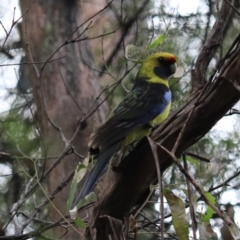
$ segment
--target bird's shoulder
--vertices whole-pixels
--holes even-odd
[[[165,104],[171,101],[171,92],[167,86],[163,84],[146,83],[142,84],[143,83],[139,84],[136,84],[133,88],[132,90],[124,99],[112,112],[112,116],[116,117],[125,113],[129,114],[130,112],[135,113],[139,110],[143,110],[152,106],[158,105]]]

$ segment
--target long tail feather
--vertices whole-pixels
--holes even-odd
[[[96,183],[99,178],[103,173],[109,161],[116,151],[119,146],[120,142],[118,142],[114,144],[109,148],[102,150],[98,158],[97,162],[91,171],[84,184],[80,192],[75,201],[74,207],[75,206],[76,206],[80,200],[84,198],[87,195],[93,190]]]

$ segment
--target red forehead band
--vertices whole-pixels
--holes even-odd
[[[171,56],[169,59],[170,62],[174,62],[174,64],[177,60],[175,56]]]

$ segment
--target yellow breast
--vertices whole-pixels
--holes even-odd
[[[164,111],[155,118],[154,120],[150,121],[149,126],[146,125],[142,126],[139,127],[132,131],[126,136],[121,144],[121,148],[125,147],[127,145],[140,140],[144,137],[150,135],[151,131],[152,131],[152,127],[154,127],[160,124],[168,117],[170,110],[171,106],[171,102],[170,102]]]
[[[160,124],[168,117],[170,110],[171,106],[171,102],[170,102],[164,111],[160,114],[154,119],[150,122],[150,125],[154,127],[155,126],[159,125]]]

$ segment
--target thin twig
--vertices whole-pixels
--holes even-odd
[[[238,83],[234,80],[229,78],[223,78],[229,81],[235,88],[236,90],[240,92],[240,87]]]
[[[75,104],[81,113],[82,115],[83,113],[83,112],[81,108],[75,99],[72,95],[71,92],[68,87],[64,79],[59,66],[58,65],[59,72],[63,83],[68,93]]]
[[[232,221],[229,217],[221,212],[215,205],[211,203],[205,195],[204,192],[191,176],[185,170],[179,162],[178,160],[173,153],[168,150],[163,146],[156,142],[157,145],[167,153],[169,154],[169,155],[177,166],[178,166],[179,170],[188,178],[191,183],[199,193],[207,205],[209,205],[219,216],[229,227],[232,227],[234,223]]]
[[[4,30],[6,34],[7,36],[8,34],[8,33],[1,20],[0,23],[0,24]]]
[[[154,189],[151,189],[150,194],[149,192],[148,196],[144,202],[138,210],[134,215],[133,218],[134,216],[134,220],[137,216],[142,210],[149,201],[148,201],[153,193]]]
[[[17,212],[17,211],[22,205],[31,195],[38,187],[39,186],[39,182],[43,181],[47,176],[47,175],[51,173],[51,172],[61,161],[65,156],[69,154],[69,149],[65,149],[58,159],[53,163],[45,173],[41,180],[37,183],[33,184],[35,185],[30,186],[33,180],[33,179],[30,180],[25,189],[19,200],[15,203],[14,203],[10,212],[10,213],[14,217]]]
[[[206,73],[209,63],[217,49],[222,43],[223,39],[223,32],[226,26],[227,20],[229,18],[230,12],[230,8],[225,1],[223,1],[217,18],[206,40],[204,45],[197,58],[194,70],[192,72],[192,83],[193,91],[197,90],[198,88],[206,83]]]
[[[186,176],[186,179],[188,195],[189,202],[190,214],[192,222],[193,239],[196,240],[197,223],[195,215],[195,212],[192,200],[192,195],[191,186],[188,178]],[[188,166],[186,158],[186,154],[184,153],[181,155],[183,156],[184,168],[187,173],[188,171]]]
[[[161,175],[160,166],[157,151],[157,146],[153,140],[149,137],[148,136],[148,140],[153,154],[156,166],[157,174],[159,185],[160,202],[160,208],[159,210],[161,218],[161,236],[163,240],[164,238],[164,209],[163,192],[162,178]]]
[[[63,182],[56,187],[52,193],[48,196],[46,192],[40,183],[40,179],[37,180],[38,183],[43,192],[46,197],[45,201],[35,208],[35,209],[31,214],[31,215],[27,221],[26,220],[22,227],[23,227],[24,230],[32,221],[35,217],[47,203],[50,203],[53,207],[58,213],[65,221],[69,226],[81,236],[83,236],[83,233],[78,231],[74,225],[70,224],[69,220],[61,213],[59,209],[57,209],[52,201],[55,197],[55,195],[61,191],[62,189],[66,187],[73,177],[75,171],[72,171]]]
[[[97,101],[104,92],[111,87],[112,87],[112,89],[106,97],[96,106],[94,110],[87,115],[82,121],[83,122],[85,121],[94,114],[97,110],[108,98],[113,92],[116,88],[121,82],[124,78],[135,66],[135,64],[133,67],[125,71],[124,75],[118,80],[118,82],[112,84],[111,86],[104,89],[102,91],[96,99],[95,101]],[[92,107],[94,104],[93,102]]]
[[[60,45],[50,56],[46,61],[47,62],[52,59],[52,58],[61,48],[70,43],[71,43],[72,40],[71,39],[72,37],[78,30],[79,29],[85,24],[88,22],[100,13],[102,12],[108,8],[108,6],[110,6],[114,0],[111,1],[105,6],[96,13],[94,14],[81,24],[76,28],[63,44]],[[43,71],[46,66],[46,64],[44,64],[41,69],[41,73]],[[88,40],[86,39],[80,39],[82,40],[77,40],[79,41]],[[87,27],[82,31],[85,32],[86,32]],[[74,43],[76,41],[75,39]]]
[[[60,60],[66,57],[64,56],[60,57],[50,60],[41,62],[27,62],[21,63],[5,64],[0,64],[0,67],[9,66],[15,66],[26,65],[30,65],[37,64],[35,65],[40,64],[45,64]]]
[[[239,171],[237,172],[230,177],[222,183],[214,187],[212,187],[207,191],[209,192],[213,191],[221,187],[226,186],[228,185],[226,184],[235,178],[240,175],[240,171]]]
[[[11,214],[13,218],[12,218],[15,228],[15,234],[18,235],[22,234],[23,229],[23,225],[22,222],[20,223],[18,218],[17,215],[17,211],[22,204],[24,202],[25,202],[27,196],[33,179],[29,179],[31,180],[28,182],[26,187],[23,193],[22,193],[18,202],[14,203],[10,212],[10,216]],[[6,225],[5,228],[7,227]],[[10,221],[9,222],[10,224]]]
[[[13,15],[12,24],[9,31],[8,32],[4,26],[3,25],[1,21],[0,23],[4,30],[6,34],[6,38],[5,38],[3,43],[1,47],[1,49],[3,49],[13,29],[15,25],[19,22],[21,18],[23,18],[24,15],[27,14],[27,13],[29,10],[32,4],[36,2],[36,0],[35,0],[31,2],[25,12],[16,20],[14,20],[15,18],[15,12],[16,8],[14,6],[14,11]]]
[[[205,162],[210,163],[210,160],[206,158],[193,153],[187,152],[184,153],[188,156],[189,156],[193,157]]]
[[[224,1],[240,16],[240,13],[236,7],[227,0]]]
[[[189,112],[188,116],[180,132],[176,141],[172,150],[172,153],[176,154],[175,153],[179,145],[181,139],[186,128],[187,124],[189,121],[193,113],[193,112],[197,106],[200,101],[202,96],[209,86],[209,83],[207,83],[201,91],[197,98],[197,100]]]

